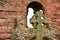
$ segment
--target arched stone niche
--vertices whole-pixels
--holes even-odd
[[[27,24],[28,28],[30,28],[30,27],[28,26],[33,26],[31,25],[29,20],[30,20],[30,18],[35,14],[32,14],[39,10],[43,12],[44,14],[44,10],[45,11],[43,6],[40,2],[34,1],[32,2],[30,2],[27,6],[26,11],[27,9],[27,16],[26,14],[27,18]],[[34,27],[31,27],[32,28]],[[29,24],[30,24],[30,25],[29,25]]]

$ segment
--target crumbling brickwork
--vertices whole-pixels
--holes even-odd
[[[11,30],[11,28],[12,30],[15,25],[15,19],[18,18],[23,18],[24,20],[25,25],[24,23],[25,26],[26,24],[26,17],[27,13],[26,9],[28,4],[33,1],[35,1],[40,2],[43,6],[45,11],[44,12],[45,15],[48,19],[49,20],[53,22],[54,22],[54,23],[56,26],[58,30],[60,30],[60,0],[1,0],[0,3],[0,38],[11,38],[11,33],[10,35]],[[10,39],[5,39],[8,40]],[[59,31],[59,32],[60,32],[60,31]]]

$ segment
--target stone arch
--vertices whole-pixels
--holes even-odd
[[[31,2],[27,5],[26,11],[27,9],[27,16],[28,14],[28,9],[31,8],[35,11],[34,12],[39,10],[43,10],[43,14],[44,13],[44,9],[43,5],[39,2],[35,1]]]
[[[40,10],[43,10],[44,13],[45,10],[42,4],[42,3],[36,1],[32,1],[34,2],[31,2],[28,4],[26,9],[27,11],[28,12],[27,8],[28,9],[29,8],[33,8],[34,10],[34,11],[42,9]]]

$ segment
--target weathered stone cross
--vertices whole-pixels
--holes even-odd
[[[43,30],[44,24],[42,23],[48,23],[47,19],[46,19],[41,11],[36,11],[30,20],[30,22],[35,29],[37,30],[36,33],[36,40],[43,40]]]

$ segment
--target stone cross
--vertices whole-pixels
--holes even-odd
[[[36,40],[43,40],[43,35],[42,37],[43,34],[43,30],[45,22],[46,23],[48,23],[47,19],[46,19],[41,11],[36,11],[30,20],[30,22],[37,31],[36,32]]]

